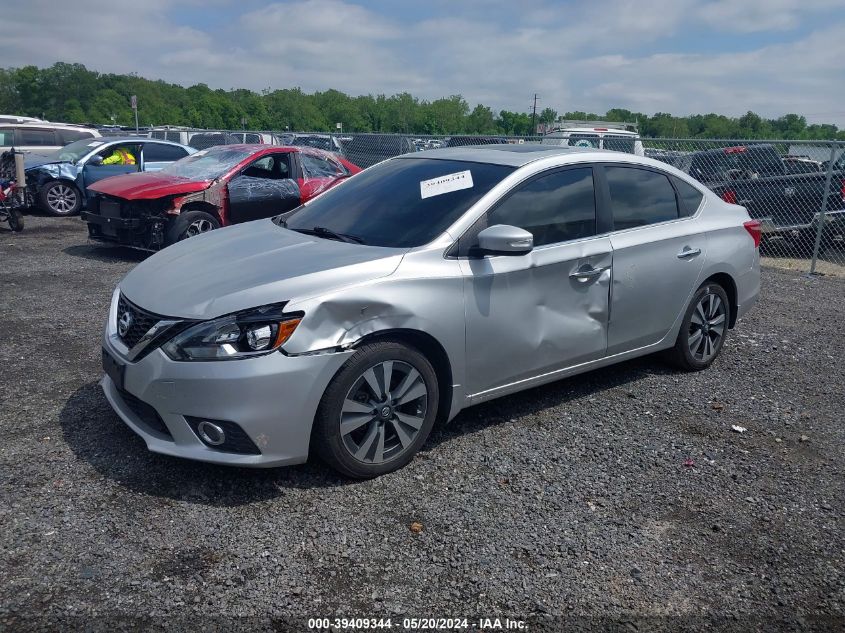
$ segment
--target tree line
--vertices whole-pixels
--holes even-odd
[[[383,132],[439,135],[470,134],[532,135],[532,114],[525,112],[495,111],[481,103],[472,107],[460,94],[433,100],[420,99],[408,93],[352,96],[336,90],[307,93],[299,88],[255,91],[244,89],[212,89],[203,83],[187,87],[127,74],[97,73],[80,64],[58,63],[46,69],[34,66],[0,69],[0,112],[44,118],[48,120],[99,125],[135,125],[129,97],[137,94],[140,126],[173,125],[218,129],[335,131],[337,122],[343,124],[343,132]],[[659,113],[652,115],[615,108],[603,113],[576,111],[560,113],[549,107],[537,113],[536,122],[551,124],[559,118],[637,122],[642,136],[678,138],[724,138],[845,140],[845,131],[832,124],[809,124],[803,115],[789,114],[770,120],[751,112],[737,118],[712,113],[684,116]]]

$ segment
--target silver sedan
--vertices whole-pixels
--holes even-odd
[[[661,162],[623,153],[533,145],[503,145],[435,150],[397,157],[370,168],[287,214],[220,230],[168,247],[134,268],[115,289],[103,341],[104,391],[115,411],[157,453],[244,467],[304,463],[312,449],[334,468],[351,477],[373,477],[405,466],[421,447],[435,424],[446,422],[471,405],[657,351],[683,370],[704,370],[718,356],[733,325],[752,307],[759,293],[759,225],[739,206],[727,204],[685,174]]]

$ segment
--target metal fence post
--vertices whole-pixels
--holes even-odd
[[[809,274],[814,276],[822,239],[828,203],[835,159],[836,143],[831,143],[831,148],[826,177],[823,198],[820,211],[818,224],[813,251]]]

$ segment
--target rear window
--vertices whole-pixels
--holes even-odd
[[[695,214],[703,199],[703,193],[693,186],[677,177],[672,179],[679,196],[681,204],[679,209],[681,217],[688,217]]]
[[[610,192],[614,230],[622,230],[677,219],[679,216],[675,192],[667,176],[653,171],[637,168],[612,166],[604,168]]]
[[[146,143],[143,150],[145,162],[170,162],[179,160],[187,155],[187,151],[180,147],[155,143]]]
[[[401,159],[385,162],[357,174],[341,185],[323,193],[285,218],[287,228],[309,230],[315,227],[324,227],[337,233],[353,236],[368,245],[401,248],[415,247],[428,243],[464,214],[479,199],[514,170],[510,167],[469,162],[428,159]]]

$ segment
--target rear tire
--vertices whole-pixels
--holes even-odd
[[[439,391],[436,373],[427,358],[417,350],[397,342],[377,342],[364,345],[342,366],[325,391],[315,417],[312,441],[317,453],[324,462],[342,474],[355,479],[371,478],[397,470],[409,463],[425,442],[435,422],[439,399]]]
[[[43,210],[52,215],[59,217],[65,217],[74,215],[79,212],[82,202],[82,195],[78,188],[73,184],[67,181],[59,180],[54,180],[49,182],[38,191],[37,196],[39,205]]]
[[[722,286],[713,282],[707,282],[698,289],[691,299],[683,319],[675,346],[665,352],[666,360],[673,365],[686,371],[700,371],[710,366],[720,352],[727,336],[730,316],[730,304],[726,293]]]
[[[184,211],[169,223],[165,237],[165,244],[169,245],[188,238],[220,228],[220,223],[218,219],[212,215],[203,211],[194,210],[192,211]]]

